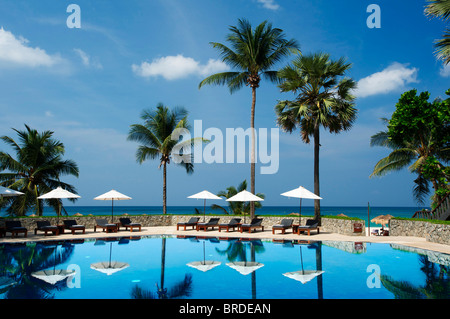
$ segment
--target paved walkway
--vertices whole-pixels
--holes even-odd
[[[29,232],[27,238],[23,238],[21,233],[18,238],[12,239],[10,235],[4,238],[0,238],[0,243],[13,242],[57,240],[65,240],[112,237],[146,236],[159,235],[194,236],[224,237],[243,238],[272,239],[324,241],[370,242],[377,243],[394,243],[412,247],[435,251],[450,254],[450,246],[442,244],[427,242],[425,238],[405,236],[349,236],[332,233],[321,232],[318,234],[313,230],[310,236],[293,234],[289,231],[285,234],[280,234],[278,231],[274,236],[271,229],[267,229],[263,232],[259,230],[253,233],[234,231],[229,232],[214,230],[203,231],[189,230],[176,230],[176,226],[167,226],[165,227],[143,227],[141,232],[135,230],[133,232],[122,230],[116,233],[106,233],[98,230],[95,233],[93,229],[87,229],[85,234],[78,233],[73,235],[69,232],[56,236],[50,235],[45,237],[43,233],[34,234],[34,232]]]

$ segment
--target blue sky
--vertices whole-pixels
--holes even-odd
[[[388,154],[388,150],[369,147],[370,136],[383,129],[379,117],[390,117],[401,93],[413,88],[431,93],[432,98],[443,96],[450,83],[450,70],[435,59],[433,41],[441,36],[445,27],[444,22],[428,19],[423,13],[425,1],[349,0],[343,1],[321,0],[227,0],[71,1],[0,1],[0,135],[15,136],[11,128],[23,129],[25,124],[40,130],[51,130],[66,146],[66,158],[76,160],[80,169],[80,178],[66,177],[64,181],[74,184],[82,198],[75,205],[100,205],[93,198],[111,189],[115,189],[134,198],[128,205],[162,205],[162,171],[158,169],[159,161],[149,161],[139,166],[135,159],[137,144],[126,140],[130,125],[139,122],[142,109],[153,108],[160,102],[168,106],[184,106],[189,112],[190,121],[202,120],[203,130],[212,127],[223,129],[250,126],[251,91],[246,87],[231,95],[226,87],[205,87],[199,90],[197,85],[206,75],[225,70],[217,53],[208,43],[212,41],[224,43],[230,25],[236,25],[238,18],[247,18],[254,26],[265,20],[284,30],[286,37],[297,39],[304,54],[320,51],[330,53],[333,58],[346,57],[353,65],[349,74],[359,85],[357,96],[358,119],[351,131],[337,135],[321,132],[320,174],[322,206],[364,206],[369,202],[374,206],[417,206],[412,198],[413,176],[406,170],[380,178],[368,179],[375,163]],[[296,201],[279,195],[300,185],[313,190],[313,147],[301,142],[298,132],[291,134],[279,133],[280,160],[278,173],[269,175],[256,174],[256,191],[266,194],[265,205],[297,205]],[[188,176],[182,169],[171,164],[168,168],[168,205],[198,205],[188,196],[205,189],[215,193],[250,178],[250,164],[196,164],[194,174]],[[263,82],[257,92],[256,128],[276,128],[274,107],[278,100],[290,98],[290,94],[282,93],[273,83]],[[366,23],[369,4],[378,4],[381,10],[381,28],[369,29]],[[68,28],[66,21],[70,14],[65,10],[72,2],[80,7],[81,28]],[[293,56],[280,63],[279,67],[286,65]],[[9,151],[4,144],[0,149]]]

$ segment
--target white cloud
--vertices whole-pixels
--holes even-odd
[[[440,70],[440,75],[443,77],[450,77],[450,64],[447,64],[443,66]]]
[[[379,94],[385,94],[396,91],[405,87],[406,84],[413,83],[418,83],[417,78],[418,68],[408,68],[408,65],[395,62],[380,72],[375,73],[358,81],[358,86],[355,92],[354,92],[356,96],[362,98]]]
[[[132,69],[134,73],[142,77],[156,77],[161,76],[167,80],[174,80],[184,78],[193,75],[207,76],[219,72],[225,71],[229,69],[226,64],[218,60],[210,59],[206,65],[203,65],[196,61],[192,58],[181,55],[169,56],[154,59],[151,63],[143,62],[139,65],[133,64]]]
[[[257,0],[257,2],[262,4],[264,8],[272,10],[276,10],[279,9],[280,6],[274,1],[276,0]]]
[[[59,56],[46,54],[46,51],[38,47],[34,48],[28,46],[29,41],[22,37],[15,37],[12,33],[1,28],[0,31],[0,62],[5,62],[9,65],[13,64],[18,66],[35,67],[41,66],[50,67],[63,61]]]
[[[73,50],[78,54],[82,61],[83,65],[84,65],[87,67],[92,67],[97,69],[101,69],[102,67],[102,66],[98,61],[94,60],[91,59],[89,55],[82,50],[77,48]]]

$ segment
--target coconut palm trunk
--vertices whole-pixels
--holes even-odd
[[[167,176],[167,172],[166,163],[164,163],[163,166],[163,214],[165,215],[167,212]]]
[[[160,103],[157,105],[156,110],[144,110],[141,117],[145,124],[134,124],[130,126],[128,140],[140,142],[140,144],[136,153],[136,161],[141,164],[148,159],[159,159],[159,164],[158,169],[163,169],[163,214],[167,214],[167,166],[174,157],[173,162],[177,165],[183,166],[188,174],[193,173],[193,153],[190,151],[192,146],[199,142],[207,142],[202,138],[195,138],[179,141],[177,133],[177,129],[184,129],[189,130],[190,126],[187,119],[187,111],[182,108],[176,108],[172,110]],[[183,149],[189,146],[189,149]]]
[[[320,142],[320,127],[318,123],[316,122],[314,129],[314,193],[318,196],[320,196],[320,186],[319,165]],[[314,218],[317,220],[321,219],[320,218],[320,200],[314,200]]]
[[[199,88],[207,84],[220,85],[227,85],[232,93],[244,86],[249,86],[252,90],[251,121],[252,138],[251,147],[251,176],[250,180],[251,186],[251,192],[255,195],[255,179],[256,149],[254,125],[255,121],[256,90],[259,86],[262,77],[274,83],[278,82],[277,72],[270,69],[283,58],[292,52],[299,53],[298,44],[294,39],[286,40],[281,29],[273,28],[271,24],[265,21],[253,28],[247,19],[238,19],[238,26],[230,26],[231,33],[227,36],[230,47],[220,43],[211,42],[212,46],[220,51],[222,57],[222,61],[237,71],[226,72],[214,74],[206,78],[199,83]],[[254,218],[255,208],[253,202],[250,211],[251,217]]]
[[[291,101],[281,101],[276,106],[277,122],[284,131],[291,133],[298,128],[300,131],[303,142],[310,144],[311,136],[314,141],[314,193],[320,197],[319,161],[320,149],[320,127],[332,133],[338,133],[349,130],[356,118],[357,111],[354,105],[354,96],[350,93],[356,88],[356,83],[351,79],[346,77],[345,73],[351,68],[351,64],[347,63],[343,57],[337,60],[331,60],[329,54],[321,53],[299,56],[288,66],[279,71],[278,75],[283,81],[279,86],[282,92],[292,92],[298,95]],[[320,200],[314,200],[315,218],[320,224]]]
[[[256,95],[256,87],[252,86],[252,96],[251,119],[251,130],[252,134],[251,149],[251,192],[252,194],[256,194],[255,185],[255,168],[256,164],[255,151],[255,117]],[[250,215],[252,219],[255,217],[255,206],[254,202],[250,202]]]

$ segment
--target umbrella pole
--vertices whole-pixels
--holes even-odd
[[[301,210],[302,202],[302,198],[300,198],[299,214],[299,227],[301,224]]]
[[[207,264],[206,263],[205,257],[206,259],[205,254],[205,241],[203,241],[203,257],[204,257],[203,261],[203,265]]]
[[[304,275],[304,269],[303,262],[302,253],[302,249],[301,245],[299,245],[300,249],[301,264],[302,270],[302,275]]]
[[[205,214],[206,208],[206,199],[204,199],[204,218],[203,222],[205,222],[206,218],[205,216],[206,212]]]
[[[111,214],[112,218],[112,223],[113,221],[113,205],[114,199],[112,199],[112,216]]]

